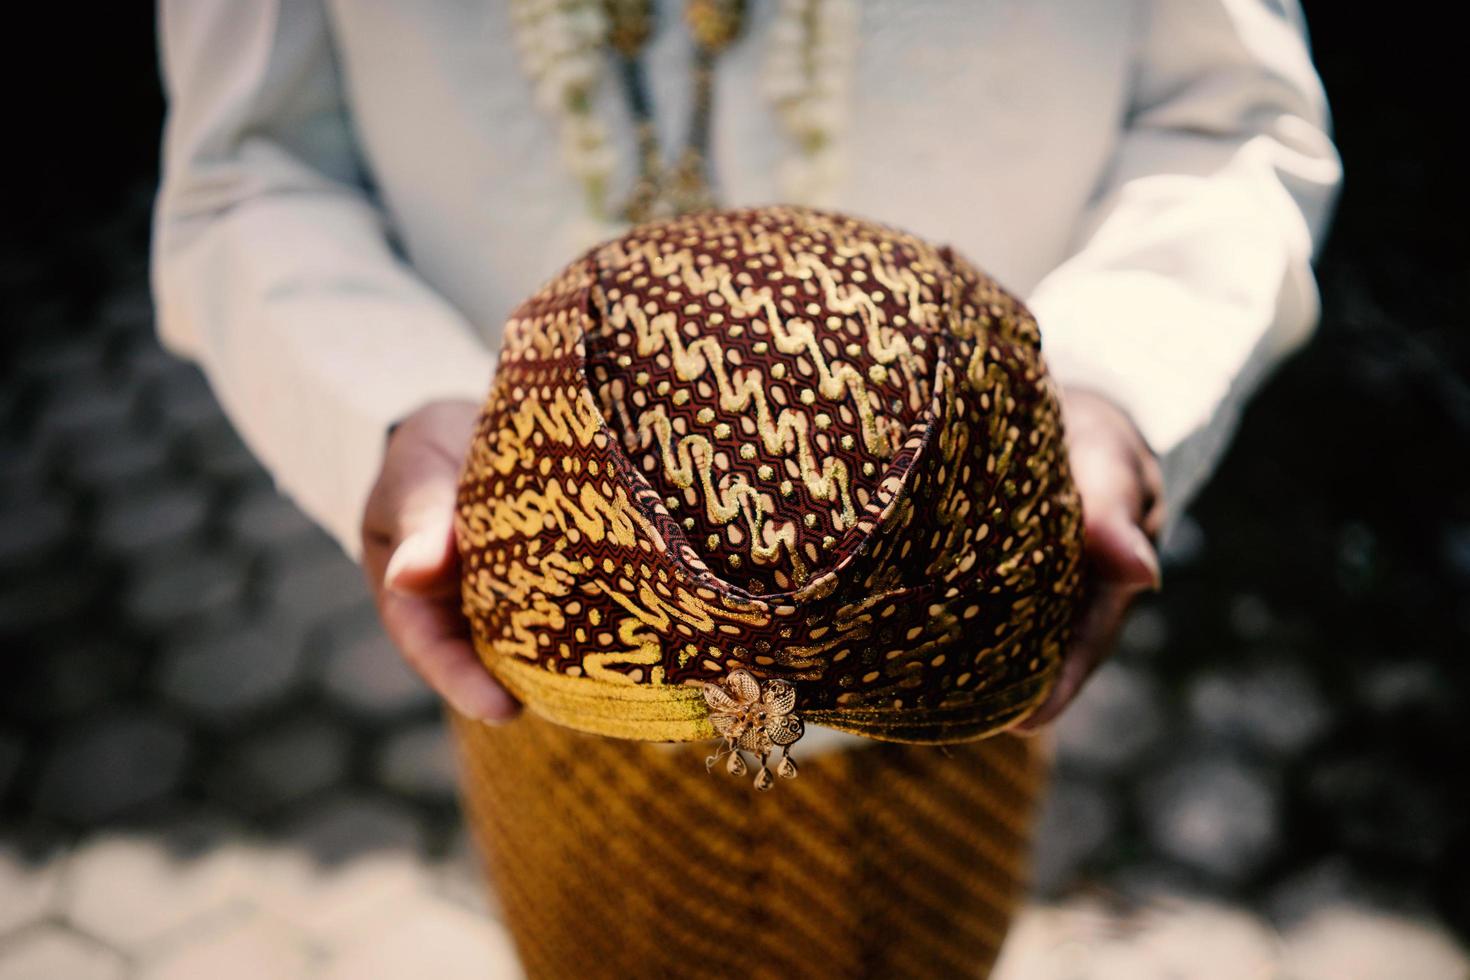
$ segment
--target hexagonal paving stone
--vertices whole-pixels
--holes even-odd
[[[36,721],[55,721],[92,710],[117,696],[129,683],[138,665],[139,651],[118,635],[69,639],[51,638],[45,657],[18,658],[4,688],[0,688],[0,715]]]
[[[1160,697],[1153,680],[1142,672],[1111,660],[1100,667],[1057,722],[1058,758],[1089,771],[1115,772],[1132,763],[1157,742],[1163,732]]]
[[[300,800],[329,788],[345,779],[351,748],[351,739],[347,731],[325,718],[305,717],[294,719],[279,727],[253,734],[234,751],[226,765],[216,767],[211,774],[210,788],[220,799],[244,813],[263,813]]]
[[[435,703],[435,696],[403,660],[379,625],[372,620],[358,620],[337,633],[330,645],[322,672],[322,683],[329,697],[365,716],[377,720],[426,709]]]
[[[155,382],[150,393],[150,398],[163,421],[171,428],[184,430],[210,423],[221,417],[222,411],[208,381],[196,365],[177,359],[171,368],[167,368]]]
[[[1263,903],[1269,916],[1280,926],[1296,926],[1324,907],[1361,904],[1373,891],[1366,882],[1358,876],[1346,854],[1336,854],[1321,860],[1277,884]]]
[[[100,304],[97,315],[99,326],[110,334],[131,338],[140,336],[153,340],[152,330],[154,322],[155,312],[145,270],[141,269],[131,274],[118,270],[125,281],[113,288]],[[135,253],[132,260],[139,263],[146,261],[144,257]]]
[[[446,801],[455,798],[457,774],[453,747],[445,724],[438,720],[411,727],[390,736],[378,750],[375,769],[378,778],[387,788],[409,795]]]
[[[370,597],[361,571],[333,544],[312,555],[293,555],[289,561],[279,562],[272,568],[267,589],[271,604],[270,614],[283,617],[289,621],[309,625],[323,623],[342,613],[370,604]]]
[[[228,725],[250,712],[287,697],[299,675],[304,650],[301,634],[276,621],[232,623],[184,638],[165,654],[159,673],[159,691],[207,722]]]
[[[251,914],[218,930],[207,930],[186,937],[167,952],[144,964],[138,975],[141,980],[227,980],[231,979],[288,980],[312,976],[313,954],[299,936],[279,923],[259,914]]]
[[[461,823],[454,833],[448,853],[438,866],[436,876],[436,891],[474,914],[503,920],[503,912],[496,897],[488,887],[485,869],[479,855],[475,849],[468,829]]]
[[[1206,756],[1184,760],[1146,782],[1141,793],[1140,809],[1151,840],[1161,852],[1224,882],[1246,877],[1258,869],[1279,843],[1280,824],[1276,794],[1258,773],[1229,759]]]
[[[322,803],[294,822],[283,837],[285,845],[309,854],[324,867],[343,866],[363,856],[386,851],[420,852],[425,841],[418,822],[410,809],[385,799],[343,794]]]
[[[258,483],[265,487],[271,484],[270,478],[257,459],[243,442],[231,424],[223,417],[210,422],[201,423],[181,440],[184,458],[203,476],[216,485],[230,483]]]
[[[259,488],[248,494],[232,508],[228,518],[228,525],[241,540],[272,548],[285,546],[302,539],[314,537],[322,533],[310,519],[288,499],[271,488]]]
[[[57,896],[60,867],[56,850],[47,849],[32,853],[23,852],[13,841],[0,842],[0,936],[6,936],[43,918],[54,910]]]
[[[524,976],[508,933],[498,924],[433,895],[419,894],[399,905],[390,921],[342,946],[323,974],[329,980],[346,980],[369,976],[384,980],[414,980],[430,976],[438,980],[481,980],[488,977],[509,979]]]
[[[104,352],[102,345],[98,344],[89,336],[49,331],[46,340],[28,347],[21,365],[22,373],[38,381],[46,381],[60,377],[100,371]]]
[[[60,500],[49,499],[18,506],[0,509],[0,567],[12,567],[44,558],[65,544],[72,532],[71,510]]]
[[[1276,938],[1265,923],[1242,909],[1209,903],[1168,898],[1134,911],[1117,911],[1088,900],[1075,900],[1056,906],[1032,906],[1023,910],[1014,924],[991,980],[1091,980],[1188,978],[1192,980],[1239,980],[1246,977],[1278,977]]]
[[[120,955],[69,929],[56,925],[48,925],[27,931],[0,944],[0,980],[113,980],[124,976],[125,963]]]
[[[226,824],[203,821],[181,824],[158,833],[106,833],[78,847],[66,870],[66,911],[76,926],[124,951],[140,951],[172,935],[185,934],[193,924],[207,920],[251,894],[260,860],[259,852],[241,840]]]
[[[258,904],[318,941],[337,944],[349,936],[364,936],[394,917],[402,904],[413,896],[433,890],[434,870],[422,857],[424,838],[412,812],[383,800],[343,795],[323,802],[295,824],[258,869]]]
[[[139,382],[155,382],[179,364],[179,358],[162,348],[150,331],[131,338],[122,360],[122,368],[128,376]]]
[[[108,432],[105,437],[71,440],[64,446],[65,471],[73,481],[90,486],[103,493],[132,492],[143,482],[161,476],[167,471],[170,455],[170,444],[155,432],[150,432],[131,422],[125,422]]]
[[[1194,678],[1190,687],[1188,701],[1190,711],[1200,728],[1224,743],[1242,744],[1293,757],[1327,731],[1332,721],[1331,709],[1307,672],[1287,662],[1248,669],[1202,673]]]
[[[0,733],[0,800],[4,800],[20,769],[24,756],[24,746],[19,736]]]
[[[1115,798],[1098,784],[1074,778],[1057,778],[1048,791],[1036,827],[1036,844],[1032,859],[1032,887],[1042,894],[1054,894],[1072,884],[1079,870],[1087,865],[1088,860],[1104,848],[1120,823],[1120,809]]]
[[[1143,604],[1133,610],[1126,619],[1119,637],[1118,645],[1120,652],[1145,657],[1159,653],[1168,645],[1170,633],[1167,617],[1158,604]]]
[[[138,489],[108,500],[95,533],[96,539],[106,549],[123,552],[138,551],[197,535],[205,524],[208,510],[208,488],[202,485],[176,485],[171,487]]]
[[[17,444],[0,439],[0,502],[8,506],[29,505],[44,500],[47,495],[44,486],[50,466],[48,454],[40,447],[32,442]]]
[[[69,571],[68,576],[50,576],[39,578],[28,578],[9,583],[0,592],[0,634],[23,635],[73,623],[94,610],[104,579],[100,569],[93,567],[80,567]]]
[[[239,604],[244,593],[248,573],[244,555],[189,549],[173,554],[161,555],[136,571],[137,576],[123,595],[124,612],[136,623],[156,628],[174,625],[184,620],[202,619],[228,611]]]
[[[187,735],[179,726],[162,718],[141,714],[118,714],[90,724],[64,738],[44,767],[35,803],[40,811],[79,823],[89,823],[104,819],[164,796],[177,786],[190,753]]]
[[[138,392],[132,385],[112,383],[103,376],[89,372],[78,372],[47,379],[45,386],[45,404],[37,425],[36,436],[48,445],[86,438],[91,434],[105,432],[132,417]]]
[[[1285,936],[1284,975],[1297,980],[1428,980],[1432,978],[1462,978],[1470,976],[1470,954],[1445,931],[1433,925],[1354,906],[1335,906],[1320,910]]]

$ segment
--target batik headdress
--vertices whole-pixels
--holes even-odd
[[[566,726],[607,736],[664,741],[724,739],[730,772],[745,772],[744,752],[759,760],[756,786],[796,772],[788,751],[808,723],[889,741],[939,743],[978,739],[1020,719],[1045,697],[1057,669],[1078,582],[1081,511],[1065,458],[1057,399],[1040,358],[1038,327],[1021,303],[951,251],[872,223],[803,208],[702,213],[638,228],[578,259],[515,311],[464,471],[456,526],[463,563],[463,599],[477,651],[489,669],[531,710]]]

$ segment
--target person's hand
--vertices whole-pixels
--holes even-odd
[[[516,715],[520,706],[480,663],[470,643],[468,625],[461,612],[459,561],[454,541],[453,522],[460,469],[474,429],[479,406],[465,400],[430,403],[403,420],[389,438],[381,470],[366,506],[362,528],[363,563],[382,623],[393,642],[414,670],[459,713],[484,722],[506,721]]]
[[[1110,653],[1129,607],[1141,592],[1161,587],[1159,559],[1153,542],[1163,523],[1162,480],[1157,460],[1125,412],[1103,396],[1082,389],[1062,389],[1062,408],[1071,468],[1081,498],[1084,523],[1083,570],[1083,602],[1054,688],[1046,701],[1014,729],[1029,734],[1050,722],[1072,701],[1087,678]]]

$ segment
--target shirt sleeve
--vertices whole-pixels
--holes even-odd
[[[1042,327],[1045,356],[1057,380],[1107,394],[1128,411],[1161,460],[1169,513],[1178,516],[1213,467],[1235,426],[1242,405],[1272,366],[1309,337],[1318,316],[1318,297],[1310,263],[1335,201],[1342,170],[1329,134],[1326,100],[1310,58],[1300,9],[1293,0],[1155,0],[1144,7],[1131,103],[1109,172],[1085,218],[1075,253],[1038,284],[1028,302]]]
[[[390,247],[385,218],[367,187],[351,134],[324,12],[316,0],[162,0],[159,13],[161,61],[169,105],[164,140],[164,174],[155,210],[152,275],[160,336],[169,348],[200,363],[231,420],[283,490],[356,558],[362,510],[380,464],[387,426],[425,402],[450,396],[480,400],[488,389],[494,359],[459,313],[418,278]]]

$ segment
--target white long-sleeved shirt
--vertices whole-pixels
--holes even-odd
[[[1245,399],[1270,367],[1311,333],[1318,307],[1310,264],[1341,175],[1295,0],[862,0],[849,123],[838,141],[846,175],[830,190],[829,205],[950,244],[1026,299],[1041,324],[1044,353],[1058,381],[1099,389],[1128,410],[1163,463],[1168,505],[1177,514],[1216,461]],[[356,555],[361,511],[381,460],[386,427],[429,399],[485,396],[503,320],[514,305],[586,245],[581,186],[561,163],[555,123],[538,111],[515,51],[506,0],[161,0],[161,51],[170,107],[155,231],[154,284],[161,335],[172,349],[200,361],[235,424],[287,493]],[[725,204],[778,202],[774,172],[789,148],[758,81],[769,47],[774,3],[752,0],[746,34],[718,61],[712,157]],[[691,45],[675,0],[660,0],[660,27],[646,58],[663,145],[679,146],[688,115]],[[628,186],[634,161],[633,128],[611,77],[594,106],[612,129],[620,161],[613,186]]]

